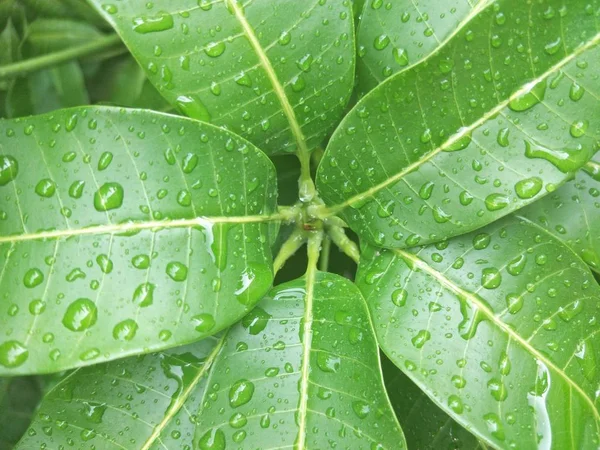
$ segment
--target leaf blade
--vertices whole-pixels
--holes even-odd
[[[491,445],[502,447],[514,442],[525,448],[536,448],[546,442],[559,446],[590,446],[600,438],[600,415],[594,401],[593,387],[599,376],[593,363],[597,358],[597,328],[586,322],[598,311],[595,302],[600,292],[589,270],[577,256],[541,228],[526,220],[508,218],[483,230],[456,238],[443,245],[423,247],[411,252],[401,250],[369,251],[358,277],[358,284],[365,295],[372,311],[380,344],[388,356],[414,381],[427,390],[430,397],[454,419]],[[441,356],[427,357],[428,352],[443,349]],[[564,427],[570,427],[569,435],[560,435]],[[429,290],[418,291],[424,283],[429,283]],[[529,425],[531,431],[525,432],[520,427]],[[407,312],[411,305],[415,309],[413,315]]]
[[[181,107],[187,115],[227,127],[253,142],[268,153],[303,151],[303,147],[311,149],[317,146],[342,113],[352,89],[354,64],[352,12],[350,2],[325,7],[318,2],[308,3],[289,0],[274,2],[248,2],[242,6],[238,1],[192,2],[183,10],[177,11],[166,1],[155,3],[155,12],[148,13],[142,0],[104,9],[99,1],[93,0],[93,4],[120,34],[151,80],[170,103]],[[160,21],[164,17],[164,29],[146,27],[144,33],[151,33],[154,39],[151,43],[131,27],[132,19],[140,24]],[[317,39],[304,42],[305,36],[312,36],[315,29],[321,31]],[[188,35],[184,29],[197,29],[200,34]],[[205,23],[216,24],[214,29],[204,28]],[[307,87],[314,87],[314,92],[309,95]],[[159,55],[155,55],[155,46],[161,49]],[[181,65],[172,62],[180,57]]]
[[[358,234],[380,247],[408,247],[471,231],[526,205],[544,194],[544,183],[551,189],[563,183],[596,152],[598,127],[593,118],[599,109],[596,83],[581,69],[598,54],[600,37],[590,16],[581,16],[579,10],[566,15],[564,26],[569,30],[587,30],[576,36],[567,36],[568,42],[550,57],[544,46],[545,37],[537,36],[530,49],[538,65],[514,57],[515,50],[504,44],[514,35],[526,35],[529,26],[545,26],[542,9],[532,8],[530,25],[523,28],[521,2],[507,0],[499,5],[499,11],[507,16],[506,25],[493,25],[492,38],[499,40],[497,50],[489,41],[486,31],[498,11],[488,5],[445,46],[418,65],[387,80],[362,99],[334,133],[318,171],[317,186],[331,213],[339,212]],[[570,83],[578,76],[586,77],[585,86],[591,93],[586,97],[570,96]],[[570,132],[569,127],[581,118],[582,111],[593,121],[587,135]],[[505,56],[510,63],[506,67],[490,66],[488,58]],[[477,79],[477,93],[473,92],[471,79]],[[473,71],[483,74],[482,79],[474,78]],[[565,108],[559,112],[553,107],[557,103]]]
[[[3,159],[3,190],[7,202],[0,228],[0,286],[15,299],[0,319],[5,327],[18,329],[3,343],[0,370],[6,373],[49,372],[195,341],[214,333],[242,317],[268,290],[272,281],[272,258],[269,245],[272,220],[277,222],[275,172],[270,160],[255,147],[230,133],[195,121],[157,113],[91,106],[23,120],[0,122]],[[20,145],[39,155],[39,163],[29,154],[17,151]]]

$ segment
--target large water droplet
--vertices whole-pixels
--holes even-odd
[[[168,276],[172,279],[177,282],[182,282],[186,280],[188,274],[188,270],[187,266],[182,263],[174,261],[167,264],[166,268],[166,272]]]
[[[186,116],[196,119],[201,121],[210,122],[211,118],[211,115],[207,108],[198,97],[194,96],[186,95],[181,95],[177,97],[176,102],[177,105]]]
[[[140,307],[147,307],[153,303],[153,297],[154,291],[156,286],[151,283],[147,282],[139,285],[135,290],[132,299],[133,303]]]
[[[514,111],[520,112],[528,110],[539,103],[544,99],[547,85],[546,80],[535,83],[530,83],[511,96],[509,103],[509,107]]]
[[[27,349],[24,345],[19,342],[15,340],[10,340],[0,344],[0,365],[1,365],[7,368],[14,368],[22,365],[28,359],[29,353]]]
[[[481,282],[482,286],[487,289],[495,289],[499,287],[502,281],[502,276],[498,269],[493,267],[483,269],[482,273]]]
[[[94,206],[97,211],[107,211],[119,208],[122,206],[124,198],[124,192],[123,187],[118,183],[114,182],[110,182],[102,185],[94,196]]]
[[[7,155],[0,155],[0,186],[4,186],[15,179],[18,173],[18,164],[16,159],[11,156]]]
[[[38,182],[35,188],[35,193],[42,197],[49,198],[55,194],[56,190],[56,184],[52,180],[48,179],[43,179]]]
[[[215,327],[216,323],[214,317],[210,314],[205,313],[197,315],[192,317],[192,322],[196,330],[197,331],[203,333],[207,333]]]
[[[40,270],[36,268],[32,268],[27,271],[24,276],[23,281],[24,286],[28,288],[34,288],[42,283],[44,279],[44,275]]]
[[[144,34],[163,31],[170,29],[174,27],[174,23],[172,15],[167,12],[160,12],[155,15],[147,15],[139,17],[133,19],[133,30],[139,33]]]
[[[127,319],[118,323],[113,329],[112,335],[114,339],[124,341],[128,341],[132,340],[135,336],[138,329],[138,325],[136,321],[132,319]]]
[[[543,181],[538,177],[532,177],[520,181],[516,183],[515,188],[518,197],[522,199],[529,199],[535,197],[541,190],[543,186]]]
[[[69,305],[63,317],[62,322],[65,327],[73,331],[80,332],[92,327],[97,322],[97,307],[91,300],[84,298],[80,298]]]
[[[229,391],[229,402],[232,408],[236,408],[243,405],[247,403],[251,400],[254,393],[255,388],[254,384],[250,380],[242,379],[235,382],[231,387]]]
[[[272,316],[260,307],[256,307],[242,319],[241,323],[244,328],[246,328],[251,335],[257,335],[265,329],[268,324],[269,320]]]

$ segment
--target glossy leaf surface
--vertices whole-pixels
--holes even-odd
[[[322,1],[258,0],[243,2],[236,0],[186,0],[175,4],[167,0],[154,1],[149,10],[143,0],[109,3],[100,0],[93,2],[115,28],[161,93],[188,116],[225,126],[246,138],[268,153],[290,152],[303,147],[310,149],[319,144],[342,113],[353,86],[354,70],[354,36],[352,20],[352,6],[349,0]]]
[[[570,247],[596,272],[600,272],[600,156],[595,156],[593,160],[587,163],[576,175],[574,180],[568,182],[554,193],[529,206],[519,213],[545,228],[557,238]]]
[[[426,394],[385,356],[382,359],[382,366],[386,389],[397,417],[403,428],[409,449],[430,450],[479,450],[489,448],[484,444],[480,442],[464,428],[453,420],[432,401],[428,398]]]
[[[561,0],[530,4],[519,0],[479,3],[479,11],[438,51],[413,68],[393,76],[364,97],[342,122],[332,138],[319,168],[318,188],[327,204],[341,215],[360,236],[379,246],[394,248],[423,244],[476,229],[536,200],[565,181],[594,154],[598,147],[600,102],[600,79],[597,74],[600,57],[597,10],[586,1],[575,1],[566,6]]]
[[[42,384],[39,377],[16,377],[12,378],[0,378],[0,450],[11,450],[23,434],[29,425],[35,409],[40,401],[42,393]]]
[[[77,370],[54,388],[45,398],[33,429],[17,448],[28,449],[44,444],[50,447],[66,443],[69,438],[83,445],[114,445],[129,448],[191,448],[194,430],[193,448],[204,450],[233,447],[252,448],[276,448],[304,444],[299,448],[322,448],[331,442],[346,443],[353,448],[403,448],[404,439],[384,392],[375,340],[365,304],[359,291],[348,281],[335,275],[318,273],[312,291],[313,299],[309,300],[306,293],[310,288],[304,279],[279,286],[255,309],[221,339],[205,340],[191,346]],[[312,303],[312,315],[306,315],[305,305]],[[99,380],[95,385],[84,382],[94,377]],[[52,428],[51,433],[44,433],[44,427]]]
[[[261,304],[229,332],[222,350],[215,362],[209,388],[198,414],[197,448],[204,450],[237,446],[244,448],[328,448],[333,442],[342,449],[405,448],[404,438],[389,403],[380,373],[377,346],[365,303],[358,289],[349,281],[336,275],[324,273],[312,274],[305,278],[277,286]]]
[[[451,416],[481,438],[497,447],[526,449],[549,448],[596,448],[600,441],[600,416],[597,405],[598,365],[600,358],[597,318],[600,311],[600,289],[586,265],[567,247],[542,228],[526,220],[510,217],[481,230],[434,245],[417,248],[411,251],[366,249],[356,281],[367,299],[375,324],[379,344],[392,361]]]
[[[358,58],[357,63],[359,92],[364,94],[392,75],[418,63],[440,47],[461,27],[461,23],[469,20],[469,16],[480,0],[427,0],[416,2],[412,0],[367,0],[361,15],[357,33]]]
[[[211,363],[220,347],[221,339],[211,337],[197,343],[157,353],[138,356],[75,370],[68,374],[46,393],[33,422],[15,449],[24,450],[46,447],[51,448],[70,447],[82,449],[177,449],[192,448],[196,417],[194,413],[202,400]]]
[[[270,233],[276,199],[275,171],[268,158],[248,142],[228,132],[200,122],[157,113],[90,106],[27,119],[0,122],[0,207],[0,300],[4,306],[0,315],[0,373],[50,372],[187,343],[212,334],[240,319],[269,289],[272,281]]]

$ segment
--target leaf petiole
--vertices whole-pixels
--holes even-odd
[[[335,225],[326,227],[327,234],[331,239],[335,245],[354,261],[358,264],[360,257],[360,251],[356,243],[349,239],[346,235],[343,228]]]
[[[23,75],[75,59],[94,54],[110,49],[112,50],[122,46],[121,39],[117,34],[111,34],[81,45],[18,62],[0,67],[0,80],[8,79]]]
[[[306,233],[300,228],[296,228],[282,246],[274,261],[273,268],[275,275],[285,264],[297,251],[307,240]]]

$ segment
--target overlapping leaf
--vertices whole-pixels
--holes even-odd
[[[570,247],[596,272],[600,272],[600,158],[598,154],[577,173],[575,179],[567,183],[555,192],[529,206],[518,213],[545,228],[557,238]]]
[[[33,422],[15,449],[26,450],[43,447],[56,448],[71,446],[86,448],[93,446],[98,449],[120,448],[153,449],[174,449],[193,448],[193,439],[196,420],[195,412],[201,403],[206,386],[207,373],[223,339],[211,337],[197,343],[158,353],[128,358],[104,364],[77,369],[68,374],[47,392]]]
[[[596,152],[600,131],[600,79],[597,74],[600,57],[597,9],[587,1],[529,3],[519,0],[480,2],[478,11],[444,46],[413,68],[391,77],[362,99],[335,132],[319,168],[318,188],[331,210],[340,213],[357,233],[380,247],[407,247],[434,241],[476,229],[536,200],[565,181]]]
[[[426,394],[394,365],[389,359],[384,357],[382,361],[382,366],[386,389],[395,412],[403,428],[409,448],[423,450],[453,449],[458,450],[470,450],[487,449],[486,445],[480,442],[471,434],[452,419],[433,402],[428,398]]]
[[[392,75],[416,64],[436,50],[460,28],[462,21],[469,21],[469,14],[476,14],[478,10],[477,5],[481,0],[448,0],[441,2],[437,0],[428,0],[416,2],[409,0],[368,0],[362,12],[357,33],[358,58],[357,62],[358,78],[358,88],[361,93],[365,93]]]
[[[292,151],[297,148],[307,150],[319,144],[329,130],[340,117],[353,87],[354,69],[354,36],[352,20],[352,6],[349,0],[324,1],[316,0],[310,2],[291,0],[270,1],[252,0],[243,2],[238,0],[188,0],[175,4],[167,0],[159,0],[151,3],[141,0],[105,4],[104,0],[92,0],[94,4],[119,33],[133,54],[148,73],[149,78],[172,104],[176,104],[189,116],[225,126],[250,140],[268,153]]]
[[[527,220],[511,217],[500,221],[482,230],[443,242],[409,251],[366,249],[356,281],[367,299],[375,324],[379,344],[392,361],[458,422],[492,445],[503,448],[535,449],[540,448],[596,448],[600,442],[600,418],[597,401],[597,387],[600,380],[598,365],[600,358],[597,319],[600,309],[600,289],[586,265],[572,251],[544,229]]]
[[[40,401],[42,393],[42,383],[39,377],[16,377],[12,378],[0,378],[0,450],[11,450],[29,426],[34,411]]]
[[[58,383],[45,398],[35,422],[17,448],[27,449],[46,445],[50,449],[70,442],[97,447],[152,448],[198,448],[204,450],[234,447],[251,448],[325,448],[333,442],[354,448],[403,448],[404,439],[383,388],[375,339],[366,307],[359,291],[348,281],[335,275],[320,273],[276,287],[271,295],[223,337],[154,355],[148,355],[77,370]]]
[[[3,307],[0,317],[0,372],[15,374],[49,372],[192,342],[212,334],[238,320],[268,291],[272,281],[270,241],[276,198],[275,170],[267,157],[249,143],[224,130],[191,120],[156,113],[92,107],[19,120],[0,122],[0,296]]]

